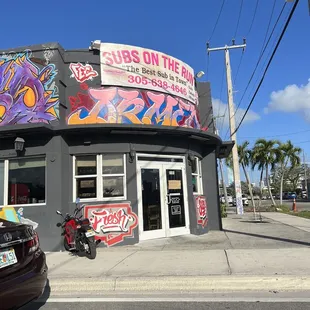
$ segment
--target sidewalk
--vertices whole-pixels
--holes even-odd
[[[53,293],[60,294],[71,292],[81,292],[80,283],[81,278],[85,279],[84,289],[94,292],[98,291],[137,290],[142,291],[149,290],[186,289],[231,290],[277,289],[288,290],[297,289],[310,290],[310,266],[309,262],[310,252],[310,233],[308,229],[310,225],[301,218],[275,213],[262,214],[265,220],[261,223],[254,223],[252,214],[247,214],[243,216],[231,215],[223,221],[224,231],[218,232],[211,232],[202,236],[186,236],[148,241],[132,246],[105,248],[99,248],[97,258],[93,261],[83,258],[72,256],[66,252],[47,253],[47,258],[49,269],[49,277]]]

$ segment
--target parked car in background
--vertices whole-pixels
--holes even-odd
[[[247,199],[246,195],[242,195],[242,199],[243,205],[247,206],[248,204],[248,197]],[[233,201],[233,205],[236,206],[236,197],[234,197]]]
[[[307,199],[308,198],[307,191],[302,191],[301,195],[302,197],[302,199]]]
[[[48,269],[46,263],[46,258],[44,252],[40,249],[39,238],[37,233],[33,230],[32,226],[24,224],[11,222],[0,218],[0,301],[1,309],[17,309],[31,301],[40,297],[44,291],[47,280],[47,273]]]
[[[232,205],[233,204],[233,200],[232,196],[227,195],[228,203]],[[225,197],[223,194],[220,198],[220,202],[223,204],[225,204]]]
[[[288,199],[292,199],[297,198],[297,194],[294,192],[287,192],[289,193],[284,193],[286,194],[285,197],[285,198],[283,196],[283,199]]]

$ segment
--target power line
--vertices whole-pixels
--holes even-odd
[[[234,84],[236,84],[237,79],[240,68],[243,58],[244,52],[242,52],[239,63],[237,69],[236,74],[234,80]]]
[[[253,92],[255,88],[255,85],[257,85],[259,78],[262,74],[270,56],[271,56],[272,52],[272,50],[271,49],[267,56],[257,77],[252,88],[250,93],[254,93]],[[287,13],[283,23],[280,28],[284,27],[285,22],[287,19],[290,13],[288,10],[288,13]],[[277,39],[275,38],[272,43],[271,46],[275,46]],[[276,37],[280,34],[281,31],[279,31]],[[250,99],[250,96],[248,96],[248,99]]]
[[[233,133],[233,134],[237,132],[241,125],[253,102],[262,84],[269,67],[278,48],[286,30],[292,17],[295,10],[299,2],[299,0],[295,0],[293,7],[283,29],[275,47],[267,65],[265,69],[262,77],[258,86],[257,87],[255,92],[240,122],[237,127]]]
[[[214,26],[210,37],[208,41],[210,41],[211,40],[213,36],[217,26],[223,10],[224,5],[226,0],[223,0],[222,3],[220,10],[218,15]]]
[[[240,20],[243,6],[243,0],[241,0],[241,2],[239,12],[237,23],[235,32],[234,37],[235,39],[238,31],[238,29]]]
[[[256,5],[254,11],[253,17],[251,22],[249,30],[247,34],[247,38],[248,37],[252,29],[252,25],[253,26],[256,15],[259,2],[259,0],[256,0]]]
[[[238,110],[246,92],[254,76],[259,64],[264,53],[270,41],[278,23],[282,15],[286,5],[286,2],[285,2],[278,17],[270,34],[268,40],[260,54],[255,67],[249,81],[241,98],[236,110]]]
[[[262,46],[262,47],[261,54],[262,52],[263,51],[266,40],[269,30],[271,24],[272,18],[274,11],[276,3],[276,0],[274,0],[273,6],[272,9],[269,20],[267,28],[264,39]],[[284,8],[286,3],[286,1],[283,6]]]
[[[234,117],[239,109],[239,108],[246,93],[246,92],[248,89],[253,78],[258,67],[263,55],[264,54],[269,43],[281,17],[285,8],[286,4],[286,2],[285,2],[278,17],[270,34],[267,42],[263,48],[263,49],[261,52],[256,64],[251,76],[244,91],[242,96],[238,104],[234,114],[232,117]],[[228,129],[227,131],[225,136],[227,136],[228,133]]]
[[[273,138],[287,136],[294,135],[307,132],[310,132],[310,129],[306,129],[308,130],[305,130],[294,132],[283,134],[274,135],[264,136],[264,138]],[[253,136],[249,136],[247,137],[241,137],[239,138],[246,139],[258,139],[263,137],[260,136],[255,137]]]

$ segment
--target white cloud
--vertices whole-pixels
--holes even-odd
[[[213,98],[212,100],[213,108],[213,113],[214,117],[216,117],[221,116],[225,114],[224,121],[224,128],[228,128],[229,124],[229,115],[228,108],[227,104],[223,103],[221,100]],[[243,122],[243,124],[244,124],[256,121],[260,119],[260,117],[258,114],[251,110],[249,110]],[[239,108],[235,116],[236,127],[239,124],[245,112],[245,109]],[[216,120],[218,124],[222,124],[224,118],[220,118]]]
[[[266,113],[277,111],[292,113],[298,112],[302,114],[305,119],[310,122],[310,78],[307,84],[299,86],[295,84],[286,86],[283,90],[273,91],[270,96],[270,101],[264,111]]]

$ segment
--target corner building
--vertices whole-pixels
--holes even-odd
[[[56,224],[60,219],[55,210],[72,213],[75,207],[75,201],[78,196],[85,205],[85,216],[89,217],[96,232],[96,238],[102,239],[101,246],[114,246],[134,244],[144,240],[190,234],[204,234],[211,230],[221,230],[221,221],[218,195],[217,158],[227,156],[232,146],[232,142],[224,142],[214,133],[210,86],[207,82],[200,83],[192,80],[194,76],[191,68],[171,56],[164,65],[165,54],[140,48],[131,47],[131,55],[141,56],[140,62],[124,63],[123,51],[129,46],[117,45],[112,53],[110,45],[104,61],[104,43],[98,48],[65,51],[58,43],[49,43],[0,52],[0,217],[32,224],[39,233],[42,248],[46,251],[58,251],[62,249],[63,239]],[[140,65],[144,68],[143,72],[155,77],[145,76],[137,69]],[[114,64],[109,67],[107,57],[113,58]],[[131,79],[134,85],[129,85]]]

